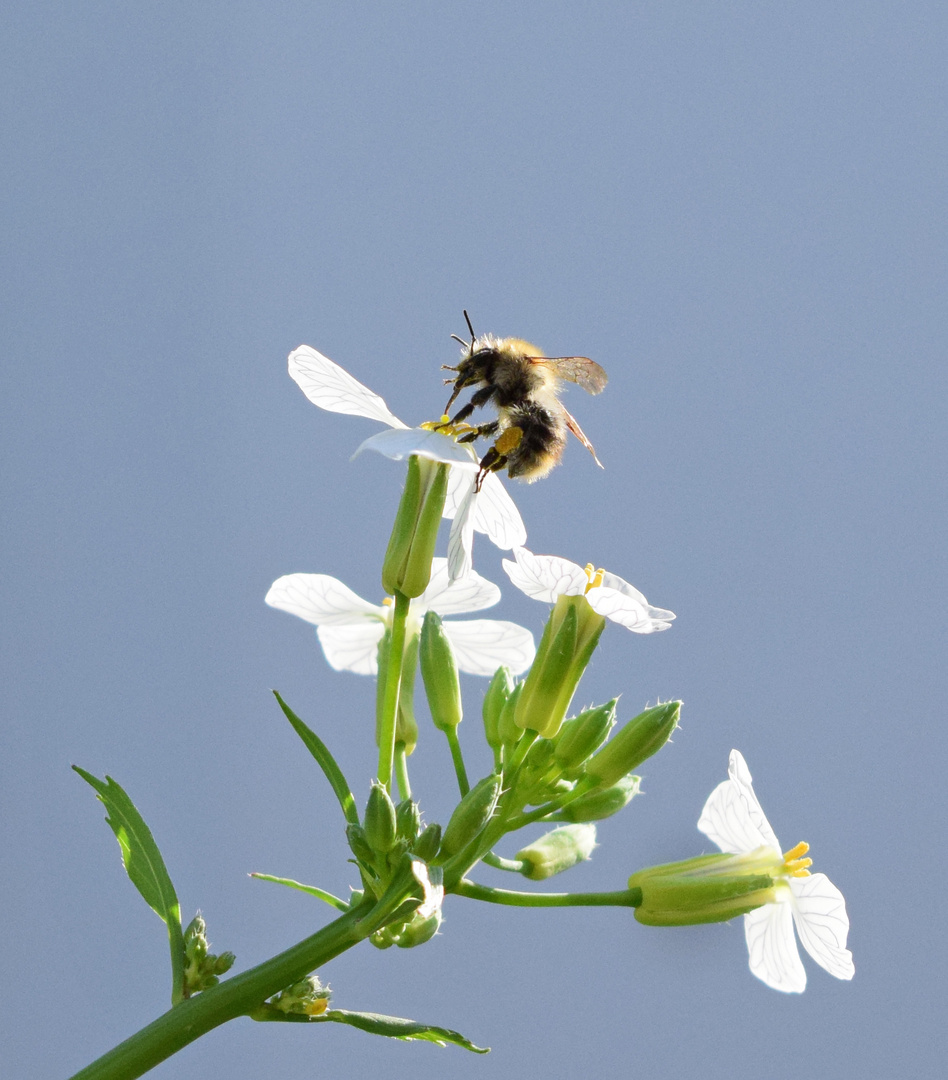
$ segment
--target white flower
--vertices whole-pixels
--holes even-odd
[[[534,554],[522,547],[514,548],[515,561],[503,560],[503,566],[511,581],[528,596],[544,602],[554,603],[559,595],[584,595],[593,610],[636,633],[650,633],[668,628],[676,616],[672,612],[649,605],[644,595],[620,577],[601,570],[594,570],[591,563],[584,568],[561,557]]]
[[[810,859],[801,858],[809,848],[803,843],[784,854],[753,790],[751,775],[741,753],[732,749],[729,761],[729,778],[713,790],[698,821],[698,828],[725,852],[742,855],[767,847],[784,870],[777,889],[777,900],[744,915],[750,970],[771,988],[787,992],[803,992],[807,977],[795,942],[793,924],[807,953],[831,974],[840,979],[851,979],[855,971],[851,954],[846,948],[849,922],[842,893],[822,874],[809,874]]]
[[[334,669],[364,674],[377,674],[377,649],[394,612],[390,603],[375,605],[361,598],[340,581],[328,575],[296,573],[278,578],[265,596],[266,604],[297,616],[317,626],[317,635],[327,660]],[[490,676],[503,664],[516,675],[530,667],[536,650],[531,632],[508,621],[481,619],[444,622],[443,626],[453,648],[459,669],[470,674]],[[445,558],[433,559],[431,579],[425,592],[411,601],[405,635],[419,634],[426,610],[432,610],[442,617],[481,610],[497,603],[501,596],[498,587],[472,571],[465,579],[450,582]]]
[[[389,410],[383,399],[374,393],[325,356],[308,346],[300,346],[289,355],[288,372],[312,403],[325,410],[374,419],[392,428],[363,441],[355,456],[368,448],[398,461],[412,454],[455,466],[449,473],[444,516],[454,520],[449,541],[449,565],[452,580],[462,578],[471,570],[472,535],[474,530],[484,533],[500,548],[508,550],[526,542],[526,531],[516,507],[497,476],[491,473],[486,476],[479,493],[473,489],[479,465],[471,445],[459,445],[449,436],[424,428],[409,428]]]

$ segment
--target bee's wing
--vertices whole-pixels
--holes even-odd
[[[588,439],[573,416],[564,408],[563,411],[565,415],[568,429],[572,432],[592,455],[597,464],[600,468],[604,468],[597,456],[593,446]]]
[[[608,380],[607,374],[599,364],[587,357],[572,356],[554,358],[530,357],[533,362],[542,364],[552,370],[556,377],[576,384],[592,395],[600,393],[606,385]]]

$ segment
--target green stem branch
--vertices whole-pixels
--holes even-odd
[[[398,704],[403,662],[406,623],[410,602],[409,598],[396,590],[391,630],[391,637],[379,735],[379,756],[378,779],[390,792],[394,765],[394,750]]]
[[[642,890],[638,888],[598,893],[544,893],[520,892],[493,888],[477,884],[467,879],[463,879],[451,890],[457,895],[492,903],[511,906],[535,907],[594,906],[615,906],[638,907],[642,901]]]

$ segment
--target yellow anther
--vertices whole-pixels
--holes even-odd
[[[813,864],[812,858],[803,858],[809,850],[809,845],[805,842],[801,842],[783,854],[784,864],[789,875],[796,877],[803,877],[810,876],[807,868]]]
[[[306,1015],[315,1016],[323,1014],[327,1011],[329,1004],[328,998],[319,998],[309,1003],[304,1006],[304,1011]]]
[[[603,568],[595,569],[591,563],[587,563],[584,569],[587,579],[587,585],[584,591],[587,592],[591,589],[601,586],[605,572]]]
[[[382,601],[382,606],[388,607],[392,607],[394,602],[392,597],[386,596]]]

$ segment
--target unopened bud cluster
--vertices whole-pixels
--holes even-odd
[[[277,1011],[290,1015],[319,1016],[327,1011],[331,997],[331,989],[327,986],[323,986],[317,976],[313,975],[298,981],[269,1000],[268,1005]]]
[[[210,953],[206,933],[206,924],[199,912],[185,930],[184,937],[185,953],[184,980],[184,996],[188,997],[195,993],[209,989],[219,983],[219,976],[227,972],[235,961],[235,954],[229,951],[217,955]]]

